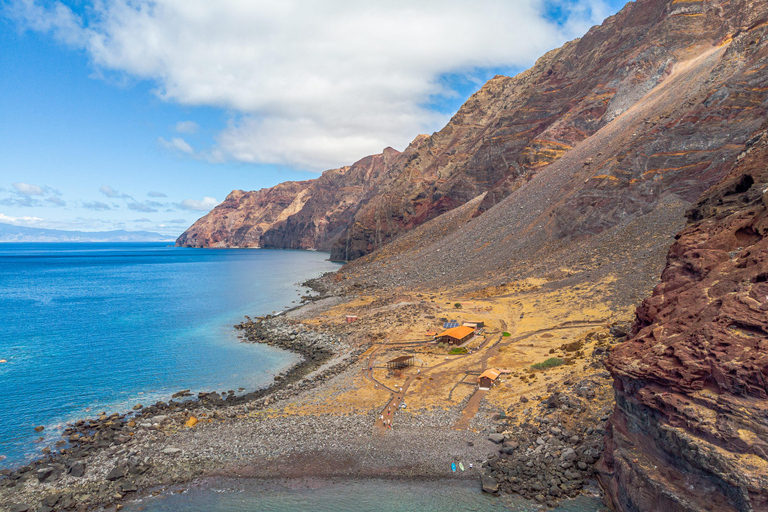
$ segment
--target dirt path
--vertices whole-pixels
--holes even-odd
[[[462,415],[452,428],[456,430],[465,430],[469,428],[469,424],[476,414],[483,399],[488,391],[488,389],[482,388],[478,388],[470,399],[462,412]]]

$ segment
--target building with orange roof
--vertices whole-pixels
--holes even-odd
[[[478,383],[481,388],[490,388],[495,382],[501,373],[498,369],[488,369],[481,374],[478,378]]]
[[[455,345],[460,345],[470,339],[475,332],[474,328],[466,326],[458,326],[444,331],[436,336],[437,341]]]

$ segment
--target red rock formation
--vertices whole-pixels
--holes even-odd
[[[179,245],[212,246],[240,246],[244,239],[251,246],[331,249],[334,260],[352,260],[378,249],[404,232],[488,192],[476,214],[485,212],[541,174],[561,174],[560,188],[552,193],[558,204],[548,209],[546,221],[548,241],[591,236],[659,207],[661,199],[672,194],[689,204],[727,172],[727,165],[765,116],[767,91],[761,70],[765,60],[766,3],[743,0],[637,0],[581,38],[545,55],[529,70],[515,77],[496,76],[471,97],[444,128],[431,136],[419,136],[406,150],[368,157],[348,168],[328,172],[308,185],[301,201],[277,214],[256,200],[256,211],[234,215],[230,206],[218,207],[179,238]],[[561,166],[562,157],[575,151],[580,159]]]
[[[639,308],[632,338],[614,350],[607,363],[615,379],[617,405],[609,423],[608,439],[600,477],[617,511],[768,511],[768,132],[752,139],[727,177],[708,191],[688,214],[692,224],[681,232],[670,250],[661,282]]]

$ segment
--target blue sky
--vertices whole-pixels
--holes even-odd
[[[259,189],[282,181],[314,178],[322,170],[347,164],[389,146],[401,149],[418,134],[435,132],[484,81],[496,74],[514,74],[531,65],[543,52],[583,33],[588,27],[620,9],[624,2],[515,0],[442,4],[425,1],[414,8],[412,3],[328,2],[317,12],[311,3],[221,2],[210,12],[208,2],[172,0],[151,3],[110,0],[101,3],[0,1],[0,222],[59,229],[102,230],[114,229],[150,230],[176,236],[234,189]]]

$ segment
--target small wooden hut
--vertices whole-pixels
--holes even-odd
[[[488,369],[481,374],[478,378],[478,383],[481,388],[490,388],[496,381],[500,375],[500,371],[496,369]]]

